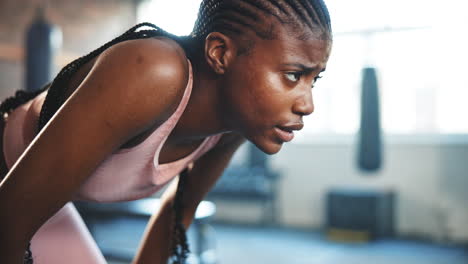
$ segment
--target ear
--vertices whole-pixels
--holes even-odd
[[[212,32],[208,34],[205,40],[205,58],[208,63],[215,73],[220,74],[224,74],[227,68],[231,62],[234,58],[236,53],[236,47],[234,41],[229,37],[219,32]]]

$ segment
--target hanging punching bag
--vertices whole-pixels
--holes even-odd
[[[55,26],[50,23],[46,20],[43,7],[39,7],[36,13],[36,15],[27,32],[26,37],[25,68],[26,72],[25,77],[26,90],[31,91],[37,90],[39,89],[48,82],[52,80],[55,66],[54,63],[54,58],[61,44],[61,31]]]
[[[361,99],[361,115],[358,145],[358,167],[362,170],[371,172],[380,169],[382,162],[382,146],[381,137],[380,114],[379,104],[378,83],[375,67],[363,68],[362,90]]]

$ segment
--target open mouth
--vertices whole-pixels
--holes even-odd
[[[285,127],[276,126],[275,129],[276,134],[279,139],[284,142],[288,142],[292,140],[294,137],[293,129]]]
[[[278,127],[278,128],[284,131],[289,133],[293,133],[293,129],[285,127],[279,126]]]

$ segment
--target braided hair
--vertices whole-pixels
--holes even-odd
[[[254,39],[246,36],[252,33],[263,39],[275,39],[276,35],[274,22],[278,22],[282,25],[290,25],[292,30],[296,29],[299,38],[306,37],[302,29],[308,29],[317,37],[325,39],[331,39],[331,25],[329,13],[323,0],[202,0],[194,27],[190,35],[178,37],[150,23],[142,23],[134,26],[121,35],[88,54],[75,60],[64,67],[50,84],[35,92],[18,91],[14,96],[6,99],[0,105],[0,113],[4,117],[17,107],[33,98],[43,91],[49,89],[41,110],[37,128],[39,132],[53,116],[66,99],[64,90],[73,75],[80,67],[94,58],[113,45],[123,41],[161,36],[171,38],[180,44],[185,51],[189,59],[193,59],[203,48],[204,40],[209,33],[216,31],[227,35],[241,37],[239,54],[247,54],[254,45]],[[170,260],[172,264],[184,264],[189,252],[185,228],[182,223],[183,215],[183,206],[182,199],[185,180],[189,171],[185,169],[179,177],[175,200],[173,204],[174,214],[172,242],[172,253]],[[32,264],[31,252],[28,247],[24,263]],[[150,27],[152,29],[139,29],[144,26]]]
[[[198,16],[192,32],[191,37],[198,39],[204,39],[211,32],[220,32],[228,35],[245,36],[249,33],[253,33],[257,36],[263,39],[275,39],[275,33],[274,22],[278,22],[282,25],[291,25],[290,29],[298,31],[299,35],[304,34],[304,29],[312,30],[315,36],[325,39],[332,39],[331,35],[332,31],[330,18],[328,10],[323,0],[203,0],[200,6]],[[252,38],[242,38],[240,53],[247,53],[253,45]],[[246,47],[242,47],[242,42],[245,42]]]

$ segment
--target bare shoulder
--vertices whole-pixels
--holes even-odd
[[[160,114],[162,120],[172,113],[176,108],[182,96],[188,81],[189,75],[189,67],[187,59],[183,50],[175,41],[165,38],[149,38],[145,39],[129,40],[116,44],[109,48],[100,55],[89,75],[94,75],[106,82],[105,86],[117,97],[112,96],[113,99],[120,100],[124,99],[129,107],[138,107],[139,112],[145,109],[151,112]]]
[[[187,70],[187,59],[184,51],[176,41],[166,38],[160,37],[158,38],[150,38],[129,40],[118,43],[110,47],[100,55],[101,59],[112,59],[119,60],[126,64],[130,64],[141,70],[146,67],[165,66],[167,71],[169,66],[172,71],[169,73],[176,74],[184,74],[184,69]]]
[[[110,47],[102,53],[100,57],[107,59],[111,58],[136,67],[141,70],[146,67],[165,66],[166,73],[177,74],[183,74],[187,67],[187,61],[184,50],[173,40],[162,37],[157,38],[150,38],[129,40],[118,43]],[[167,71],[170,67],[171,72]]]

